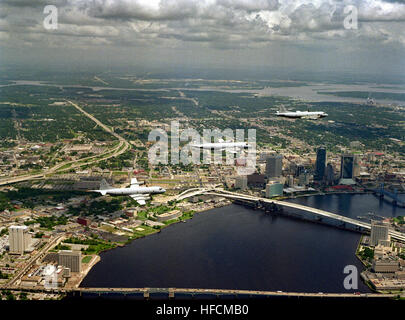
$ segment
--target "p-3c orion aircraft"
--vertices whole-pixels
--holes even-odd
[[[219,142],[215,142],[213,143],[209,142],[205,142],[200,144],[192,144],[191,147],[203,150],[208,150],[212,151],[214,150],[227,151],[231,153],[236,153],[239,151],[244,150],[249,148],[251,146],[246,142],[226,142],[222,139],[219,139]]]
[[[91,191],[100,193],[103,196],[107,194],[112,195],[126,195],[130,196],[133,200],[137,201],[141,205],[146,205],[146,200],[150,199],[150,194],[156,194],[163,193],[166,191],[164,188],[157,186],[145,187],[141,187],[138,182],[136,178],[132,178],[130,187],[124,188],[113,188],[103,179],[100,184],[100,190],[91,190]]]
[[[275,115],[277,116],[289,118],[297,118],[314,120],[328,116],[328,114],[322,111],[316,111],[312,112],[308,111],[287,111],[284,106],[280,106],[280,111],[277,111]]]

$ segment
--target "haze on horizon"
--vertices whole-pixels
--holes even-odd
[[[214,0],[35,0],[0,0],[0,67],[9,65],[36,66],[41,68],[56,67],[66,71],[83,66],[94,66],[104,68],[125,67],[175,68],[179,69],[200,68],[239,70],[251,70],[280,69],[305,72],[342,72],[405,76],[405,0],[399,0]],[[44,29],[44,7],[50,3],[58,8],[58,28],[53,30]],[[343,11],[346,5],[354,5],[358,10],[358,29],[345,29],[343,23],[348,14]]]

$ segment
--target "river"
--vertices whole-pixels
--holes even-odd
[[[354,255],[360,236],[359,234],[331,227],[293,219],[281,216],[274,216],[236,205],[231,205],[197,214],[185,223],[179,223],[164,229],[159,233],[136,240],[124,247],[111,250],[101,254],[101,261],[91,270],[82,283],[82,287],[158,287],[239,289],[306,292],[347,292],[344,288],[343,283],[345,276],[343,270],[346,265],[355,265],[360,273],[362,269],[361,263]],[[314,196],[289,200],[295,202],[338,213],[351,217],[365,215],[369,212],[389,217],[405,213],[405,209],[395,208],[370,194],[360,195],[342,194],[338,195]],[[359,280],[358,291],[366,293],[370,290]]]

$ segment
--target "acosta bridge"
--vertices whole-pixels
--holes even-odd
[[[229,199],[253,202],[262,205],[274,205],[291,208],[310,213],[316,216],[320,222],[324,218],[331,219],[345,226],[346,224],[354,227],[354,230],[362,232],[369,231],[371,230],[371,224],[334,213],[323,210],[310,207],[299,204],[289,202],[270,199],[232,192],[217,188],[193,188],[185,191],[178,195],[176,199],[181,200],[195,196],[202,195],[208,195],[224,197]],[[393,239],[399,240],[405,242],[405,234],[391,229],[390,228],[389,233]]]

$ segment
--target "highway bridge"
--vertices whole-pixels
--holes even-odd
[[[207,195],[218,196],[236,200],[244,200],[263,203],[266,204],[273,204],[281,206],[300,210],[311,213],[321,218],[327,218],[332,219],[343,224],[349,224],[357,227],[359,231],[366,230],[371,230],[371,224],[334,213],[290,202],[270,199],[237,193],[215,188],[192,188],[181,193],[177,198],[177,200],[182,200],[191,197],[201,195]],[[390,228],[389,233],[393,239],[399,240],[405,242],[405,234],[391,229]]]
[[[405,201],[399,199],[397,190],[393,191],[395,192],[390,192],[385,189],[384,187],[384,183],[381,183],[379,189],[376,189],[372,190],[373,192],[381,198],[385,198],[386,197],[392,199],[392,204],[401,207],[405,207]]]
[[[244,298],[267,297],[306,297],[311,298],[315,297],[336,298],[397,298],[398,294],[361,293],[354,293],[350,292],[344,293],[337,293],[309,292],[310,293],[298,292],[268,291],[254,290],[215,289],[187,288],[107,288],[97,287],[93,288],[89,287],[71,288],[55,288],[51,289],[37,288],[28,288],[8,287],[5,289],[30,292],[52,293],[59,294],[66,294],[73,297],[79,297],[88,294],[94,294],[99,296],[103,295],[108,296],[109,294],[130,295],[137,296],[144,299],[157,298],[169,298],[174,299],[178,298],[182,299],[186,296],[193,298],[197,298],[200,296],[204,298],[218,298],[225,297]]]

